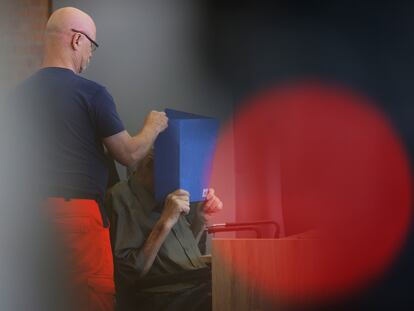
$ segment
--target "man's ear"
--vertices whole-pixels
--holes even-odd
[[[80,46],[81,35],[78,33],[76,33],[72,38],[71,45],[74,50],[79,50]]]

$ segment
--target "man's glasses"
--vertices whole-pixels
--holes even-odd
[[[72,29],[70,30],[76,33],[79,33],[85,36],[91,43],[91,49],[93,53],[99,46],[99,44],[92,39],[85,33],[81,31],[74,29]]]

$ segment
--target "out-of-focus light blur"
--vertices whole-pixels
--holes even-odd
[[[231,257],[228,249],[219,249],[225,263],[247,283],[253,282],[254,286],[260,286],[268,298],[290,302],[333,300],[351,295],[368,286],[391,267],[406,241],[411,218],[412,190],[409,159],[406,150],[388,119],[370,100],[351,91],[328,83],[306,81],[272,88],[253,96],[234,117],[232,130],[236,142],[234,156],[235,160],[236,216],[237,221],[272,219],[283,225],[284,236],[290,236],[312,230],[313,242],[305,251],[299,248],[285,248],[287,265],[280,266],[265,255],[261,262],[237,260],[246,256],[246,249],[240,248],[238,254]],[[217,163],[230,162],[226,147],[229,143],[229,135],[224,133],[216,154]],[[223,180],[230,175],[230,168],[220,167],[214,174],[216,180]]]

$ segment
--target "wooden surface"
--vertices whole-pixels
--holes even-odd
[[[308,239],[301,237],[283,239],[212,239],[212,271],[213,293],[213,311],[274,310],[295,310],[294,305],[305,306],[308,298],[311,293],[307,286],[317,271],[315,263],[317,259],[316,257],[314,239]]]
[[[212,260],[212,255],[202,255],[200,258],[202,262],[204,262],[206,264],[211,264]]]

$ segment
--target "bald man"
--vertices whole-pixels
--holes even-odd
[[[77,291],[80,306],[76,310],[112,310],[114,289],[113,280],[113,264],[109,239],[108,220],[102,205],[108,176],[105,155],[105,146],[114,159],[126,166],[133,166],[146,155],[159,133],[167,127],[167,118],[163,112],[152,111],[145,120],[142,130],[134,136],[129,135],[118,115],[113,99],[106,88],[97,83],[79,76],[87,67],[95,49],[99,46],[96,40],[96,25],[90,16],[76,8],[66,7],[53,12],[47,24],[45,34],[45,52],[42,68],[22,83],[18,88],[20,95],[19,108],[28,129],[24,137],[29,146],[28,151],[39,174],[37,186],[47,198],[47,209],[61,234],[61,241],[66,250],[71,279]]]

